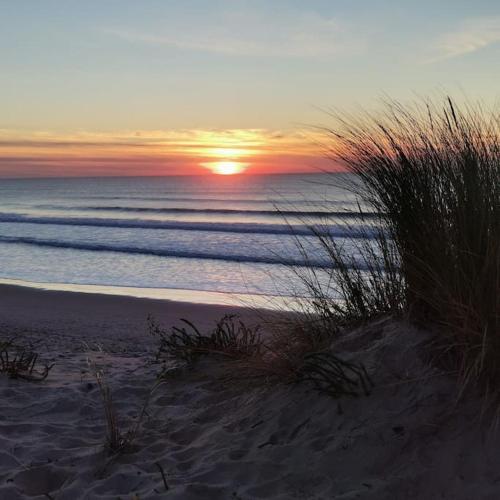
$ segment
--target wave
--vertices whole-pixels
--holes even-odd
[[[276,264],[288,266],[305,266],[319,268],[324,268],[330,266],[327,260],[311,260],[307,262],[298,259],[269,256],[229,255],[224,255],[216,253],[193,251],[179,251],[163,249],[145,248],[141,248],[124,245],[109,245],[97,243],[88,243],[65,241],[27,237],[18,237],[0,236],[0,243],[11,244],[23,244],[41,247],[57,248],[101,252],[113,252],[130,254],[135,255],[143,255],[163,257],[170,257],[194,259],[214,260],[243,263],[260,264]]]
[[[104,211],[141,213],[164,214],[203,214],[212,215],[216,214],[223,215],[261,215],[283,217],[289,216],[304,217],[324,217],[351,218],[355,217],[368,218],[378,218],[378,214],[374,212],[365,212],[361,213],[346,211],[334,211],[314,210],[310,211],[298,210],[283,210],[277,209],[255,210],[233,209],[209,208],[185,208],[177,207],[167,208],[145,207],[115,206],[74,206],[64,207],[48,205],[43,205],[38,208],[53,209],[60,209],[76,211]]]
[[[342,238],[362,238],[369,239],[376,237],[376,228],[360,225],[348,225],[317,226],[313,230],[307,226],[301,225],[274,224],[240,223],[196,222],[119,219],[86,218],[80,217],[35,217],[13,214],[0,213],[0,223],[23,223],[47,225],[77,226],[138,229],[171,230],[218,232],[244,234],[259,234],[305,236],[318,235]]]

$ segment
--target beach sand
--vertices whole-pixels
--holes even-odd
[[[65,500],[88,499],[356,499],[500,499],[500,470],[498,466],[498,439],[495,433],[479,425],[477,400],[454,406],[454,381],[417,357],[423,335],[399,324],[382,321],[349,336],[343,349],[365,363],[376,385],[371,396],[339,401],[317,393],[307,386],[242,382],[218,378],[221,369],[217,361],[202,362],[194,369],[170,377],[154,391],[130,450],[113,457],[103,450],[106,430],[101,394],[87,363],[88,358],[104,371],[122,431],[134,427],[161,367],[153,363],[155,342],[147,332],[146,316],[152,314],[167,327],[183,316],[206,329],[225,313],[240,313],[247,321],[258,320],[254,310],[80,293],[45,291],[0,285],[0,320],[2,339],[16,336],[36,343],[41,358],[56,364],[45,381],[36,383],[0,376],[0,500],[24,498]]]

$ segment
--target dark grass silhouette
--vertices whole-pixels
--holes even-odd
[[[459,372],[463,388],[478,382],[485,391],[497,391],[500,372],[500,116],[477,105],[458,105],[448,97],[441,105],[425,101],[406,107],[396,102],[386,102],[382,112],[375,114],[366,113],[361,116],[337,115],[338,128],[325,130],[330,138],[329,156],[336,162],[341,161],[357,178],[347,185],[369,209],[379,214],[381,225],[373,246],[358,239],[352,242],[365,264],[364,272],[353,270],[352,257],[342,245],[316,231],[318,241],[330,258],[332,268],[326,272],[341,300],[335,301],[319,286],[315,271],[301,274],[314,299],[313,312],[323,318],[328,317],[336,324],[367,320],[379,314],[406,314],[413,322],[438,331],[442,357]]]
[[[258,355],[263,347],[258,327],[250,327],[232,315],[225,315],[217,323],[214,329],[207,334],[202,334],[193,323],[185,319],[180,319],[184,326],[173,326],[170,332],[164,331],[152,318],[148,318],[150,333],[159,339],[159,346],[157,358],[168,356],[182,360],[191,364],[203,355],[216,355],[232,359],[240,359]]]
[[[213,330],[202,334],[193,323],[183,319],[184,327],[173,326],[170,332],[163,330],[153,319],[149,317],[150,331],[159,341],[156,360],[176,359],[191,366],[202,357],[209,356],[216,357],[222,362],[231,363],[231,370],[225,372],[226,377],[243,380],[260,380],[266,383],[310,383],[318,392],[326,394],[336,399],[347,396],[354,397],[370,394],[373,384],[371,379],[363,364],[343,359],[330,350],[330,338],[324,338],[320,343],[317,338],[313,343],[310,329],[302,329],[299,323],[288,325],[288,329],[280,334],[276,331],[265,338],[259,334],[259,326],[248,326],[234,315],[226,315],[219,320]],[[169,375],[169,369],[164,369],[159,376],[160,380]]]
[[[302,244],[300,235],[295,238],[305,266],[289,266],[290,270],[300,279],[306,290],[306,299],[302,301],[297,297],[298,304],[306,321],[300,328],[311,331],[311,342],[323,343],[328,339],[332,339],[344,328],[368,321],[387,314],[402,313],[404,305],[404,280],[399,270],[400,262],[397,248],[385,229],[378,224],[363,226],[359,225],[356,236],[338,239],[330,234],[326,227],[316,224],[310,224],[304,219],[316,241],[318,247],[328,264],[320,269],[309,263],[309,251]],[[363,212],[360,208],[359,214],[351,214],[355,217],[363,218]]]
[[[9,378],[38,382],[46,379],[53,365],[40,361],[38,353],[30,346],[22,345],[11,339],[6,341],[0,341],[0,373],[6,374]]]

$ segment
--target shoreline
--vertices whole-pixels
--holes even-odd
[[[33,333],[44,331],[58,336],[86,340],[120,341],[140,338],[150,341],[147,331],[147,320],[150,315],[165,328],[178,324],[181,318],[187,318],[202,329],[210,328],[223,316],[227,314],[237,315],[246,321],[254,321],[263,315],[274,314],[268,310],[232,305],[198,303],[158,298],[133,297],[124,295],[64,290],[51,290],[19,285],[0,283],[0,327],[4,332]]]
[[[166,288],[132,287],[128,286],[67,283],[35,282],[18,279],[0,277],[0,286],[12,286],[37,290],[112,296],[185,303],[196,305],[212,305],[230,307],[253,308],[286,311],[294,311],[290,306],[292,298],[284,296],[277,296],[210,291],[184,289]]]

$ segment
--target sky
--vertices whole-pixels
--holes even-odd
[[[496,0],[419,0],[175,0],[0,0],[0,177],[128,175],[170,175],[220,173],[304,172],[327,167],[314,126],[330,124],[325,109],[374,109],[383,94],[404,101],[415,97],[449,93],[493,103],[499,98],[500,62],[500,2]]]

